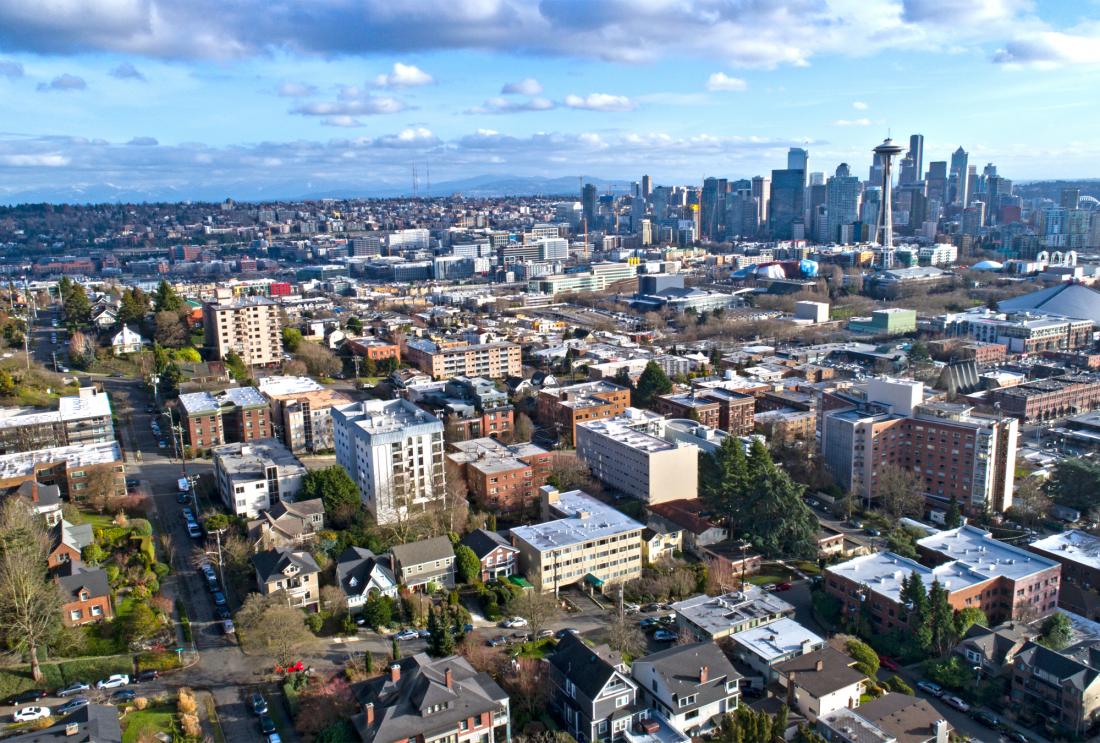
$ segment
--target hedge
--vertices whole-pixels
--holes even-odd
[[[175,669],[181,667],[181,661],[179,653],[164,651],[166,652],[148,652],[140,654],[137,659],[137,668],[139,671],[146,670],[155,670],[162,671]]]

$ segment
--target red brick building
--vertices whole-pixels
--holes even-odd
[[[497,514],[517,518],[537,509],[539,502],[539,488],[546,484],[551,471],[552,453],[530,443],[506,445],[487,437],[453,443],[452,447],[455,451],[447,455],[449,461],[461,469],[472,498],[479,506]]]
[[[227,443],[239,443],[272,436],[271,412],[268,401],[255,387],[229,388],[216,395],[206,392],[180,394],[178,409],[186,438],[186,444],[197,450],[205,450]]]
[[[600,380],[568,386],[540,390],[537,402],[537,415],[543,426],[556,427],[560,434],[575,442],[576,423],[615,417],[623,413],[631,405],[631,394],[628,388]]]
[[[702,396],[697,396],[693,393],[666,395],[658,397],[656,403],[657,413],[673,418],[689,419],[712,428],[719,428],[721,421],[721,412],[719,402]]]
[[[1092,410],[1100,406],[1100,373],[1082,373],[1036,380],[1012,387],[991,390],[989,394],[990,404],[999,404],[1002,412],[1026,422],[1045,421]]]

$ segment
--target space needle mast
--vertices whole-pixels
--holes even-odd
[[[892,221],[892,159],[903,152],[904,148],[888,138],[872,150],[879,157],[882,164],[883,179],[882,190],[882,206],[879,217],[882,227],[882,252],[883,268],[887,269],[892,268],[894,260]],[[878,236],[878,230],[876,225],[876,240]]]

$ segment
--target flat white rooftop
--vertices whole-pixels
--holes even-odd
[[[788,618],[783,618],[768,624],[743,631],[730,636],[733,641],[767,663],[786,658],[793,653],[802,654],[802,649],[815,650],[825,645],[825,640],[797,622]]]
[[[121,450],[116,442],[101,442],[103,443],[75,445],[0,455],[0,479],[6,479],[33,475],[37,465],[65,461],[69,467],[89,466],[117,461],[121,462]]]
[[[298,376],[273,376],[262,378],[258,381],[259,392],[270,397],[274,397],[318,391],[325,388],[310,377]]]
[[[1058,559],[1083,565],[1095,569],[1100,569],[1100,538],[1078,530],[1070,530],[1065,532],[1047,537],[1032,543],[1031,547],[1057,556]]]
[[[399,432],[409,427],[430,424],[442,425],[439,419],[408,401],[403,399],[393,400],[368,400],[334,408],[348,418],[357,426],[370,434],[383,434]]]
[[[558,502],[551,504],[554,510],[563,514],[562,518],[534,525],[511,528],[511,535],[525,542],[541,552],[582,543],[635,530],[641,532],[643,525],[580,490],[574,490],[558,494]]]
[[[0,427],[16,427],[63,422],[111,416],[111,408],[108,394],[101,392],[94,392],[92,388],[84,388],[80,394],[59,398],[59,406],[57,411],[32,408],[4,409],[0,414]]]
[[[636,429],[629,424],[638,422],[631,419],[612,418],[579,423],[577,429],[584,429],[590,432],[613,440],[630,448],[651,453],[670,450],[678,448],[678,444]]]
[[[919,540],[918,545],[938,553],[949,559],[957,561],[971,570],[991,578],[1001,576],[1018,580],[1059,564],[1022,548],[994,539],[990,533],[974,526],[967,525],[952,530],[942,531]]]
[[[746,585],[744,591],[737,591],[718,596],[711,596],[702,594],[672,604],[672,609],[680,616],[713,635],[728,633],[731,628],[751,622],[794,612],[794,606],[775,595],[752,585]]]

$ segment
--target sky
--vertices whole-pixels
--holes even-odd
[[[309,0],[0,0],[0,201],[95,198],[112,190],[136,198],[287,197],[326,192],[353,194],[389,189],[412,190],[412,167],[436,184],[479,176],[591,177],[626,183],[648,172],[657,184],[700,183],[704,176],[747,177],[785,167],[786,148],[803,145],[810,151],[810,170],[832,173],[841,161],[866,178],[871,148],[889,135],[904,142],[914,131],[925,135],[925,160],[944,160],[960,145],[980,168],[989,161],[1012,180],[1100,177],[1100,0]]]

